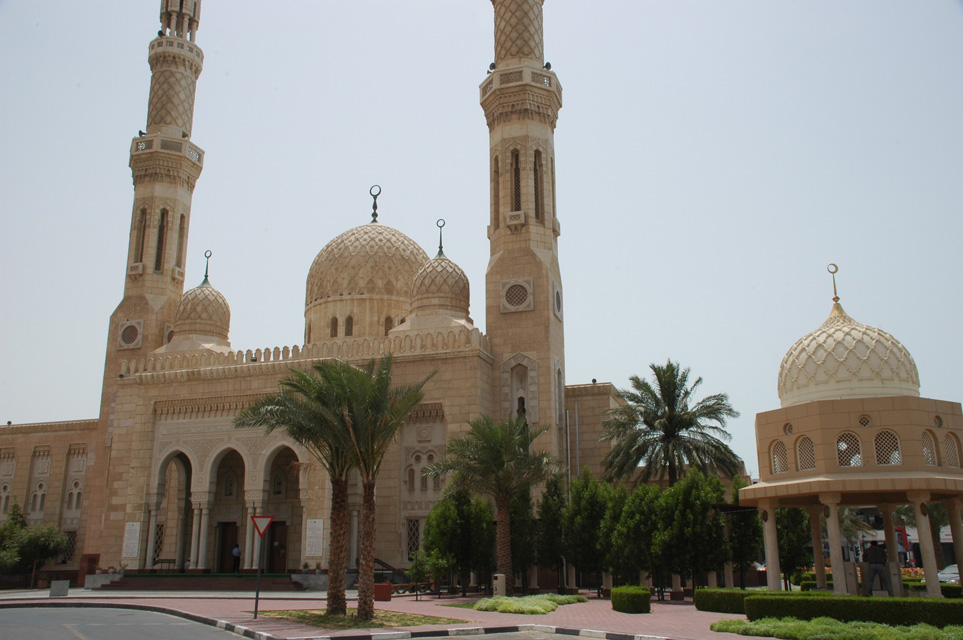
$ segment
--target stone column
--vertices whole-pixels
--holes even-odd
[[[156,500],[151,500],[151,506],[149,510],[147,547],[142,569],[153,569],[153,560],[154,548],[156,544],[157,512]]]
[[[709,571],[707,575],[708,588],[714,588],[718,587],[718,572],[714,571]]]
[[[887,555],[888,562],[895,562],[899,563],[899,544],[896,536],[895,525],[893,518],[894,508],[893,504],[881,504],[876,506],[880,511],[884,526],[884,532]]]
[[[771,501],[764,501],[759,504],[760,517],[763,523],[763,528],[767,575],[767,588],[772,591],[782,591],[782,586],[780,577],[781,571],[779,558],[778,537],[775,514],[775,503]]]
[[[724,572],[725,586],[728,588],[734,588],[734,566],[732,562],[727,562],[725,565]]]
[[[682,585],[682,577],[678,574],[672,574],[671,581],[670,600],[680,600],[684,599],[684,593]]]
[[[948,512],[956,561],[959,564],[963,563],[963,521],[961,521],[961,499],[957,498],[943,502]]]
[[[529,588],[535,590],[539,589],[538,576],[538,567],[534,564],[529,570]]]
[[[200,507],[193,507],[192,526],[191,547],[190,556],[190,569],[196,569],[198,565],[198,548],[200,537],[200,529],[201,511]]]
[[[246,506],[247,516],[245,522],[245,542],[242,566],[244,570],[249,570],[257,568],[254,562],[254,546],[257,535],[251,517],[257,515],[257,504],[253,502],[248,502]]]
[[[201,508],[200,536],[199,551],[199,559],[197,569],[205,570],[208,569],[208,550],[209,536],[210,506],[206,504]]]
[[[847,593],[847,582],[845,570],[838,510],[841,497],[839,493],[819,494],[820,501],[824,506],[824,512],[827,522],[828,541],[830,549],[830,559],[833,571],[834,583],[833,591],[835,595],[843,595]]]
[[[917,526],[917,532],[923,557],[924,576],[926,583],[927,595],[931,597],[942,597],[938,579],[939,568],[937,564],[926,503],[930,498],[929,492],[923,491],[912,491],[907,493],[907,498],[913,503]]]
[[[811,532],[814,555],[814,567],[818,589],[827,589],[827,583],[825,565],[825,560],[823,554],[823,542],[821,530],[820,516],[824,513],[822,505],[812,505],[806,508],[810,520]]]

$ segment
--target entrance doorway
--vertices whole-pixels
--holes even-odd
[[[275,521],[271,523],[268,534],[269,536],[268,543],[269,547],[268,558],[268,565],[267,569],[268,573],[287,573],[286,559],[287,527],[286,522]]]
[[[218,536],[219,551],[218,558],[218,564],[215,568],[215,572],[226,573],[233,572],[233,550],[235,545],[238,544],[238,528],[236,522],[220,522],[217,525],[219,531]]]

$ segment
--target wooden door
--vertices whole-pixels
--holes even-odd
[[[287,573],[287,526],[285,522],[275,521],[271,523],[269,531],[270,538],[269,539],[270,549],[268,553],[268,573]]]
[[[233,572],[233,551],[234,547],[238,542],[238,528],[236,522],[223,522],[218,523],[219,535],[218,541],[219,545],[218,566],[214,568],[216,572],[225,573]]]

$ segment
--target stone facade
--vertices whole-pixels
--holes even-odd
[[[396,383],[414,383],[432,375],[424,401],[407,421],[386,457],[377,486],[377,558],[404,568],[419,544],[424,518],[444,491],[445,479],[423,479],[420,469],[442,456],[449,438],[467,431],[467,421],[487,414],[502,420],[521,413],[534,427],[549,426],[539,445],[570,464],[573,476],[586,464],[598,472],[608,444],[599,443],[602,414],[617,402],[615,388],[606,383],[569,386],[565,381],[563,293],[557,239],[560,233],[555,204],[554,130],[561,105],[561,85],[542,59],[542,0],[495,0],[497,67],[481,84],[481,100],[491,140],[490,262],[485,281],[487,335],[476,328],[469,314],[469,277],[441,251],[434,259],[404,234],[373,219],[336,237],[318,253],[306,280],[304,344],[240,351],[229,344],[230,306],[205,272],[202,284],[185,292],[184,253],[190,226],[192,191],[203,167],[204,151],[191,139],[195,87],[205,59],[196,41],[201,0],[188,7],[162,2],[161,30],[147,50],[152,73],[146,131],[132,141],[130,161],[134,190],[124,296],[109,319],[101,411],[96,421],[9,426],[0,430],[0,521],[14,501],[26,505],[28,521],[57,524],[72,534],[76,550],[61,560],[67,569],[127,564],[129,569],[230,570],[232,545],[241,545],[242,568],[284,572],[326,561],[330,494],[327,476],[306,449],[279,433],[233,429],[232,417],[259,396],[273,392],[284,374],[330,357],[358,364],[392,353]],[[360,485],[350,480],[349,564],[356,562]],[[274,516],[262,558],[250,516]]]

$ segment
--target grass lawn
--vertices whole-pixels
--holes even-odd
[[[780,638],[790,640],[963,640],[963,627],[948,626],[941,629],[923,624],[912,626],[891,626],[867,622],[854,622],[846,623],[826,617],[803,622],[792,618],[777,619],[769,618],[749,622],[742,620],[726,620],[713,623],[710,628],[714,631],[735,633],[747,636]]]
[[[259,612],[260,616],[291,621],[329,630],[359,629],[446,624],[460,624],[468,621],[458,619],[408,614],[376,609],[374,613],[374,619],[369,621],[361,620],[356,617],[356,609],[350,607],[346,616],[326,616],[323,610],[293,610],[265,611]]]

